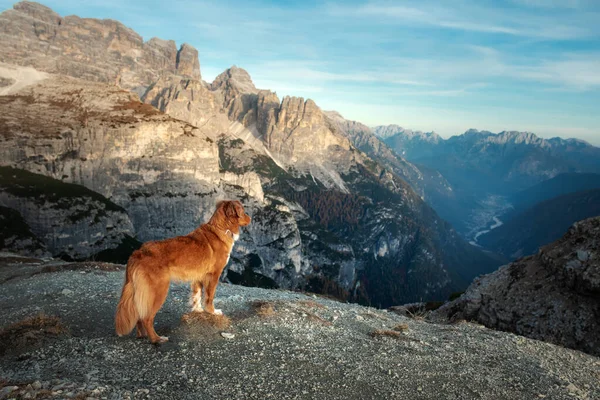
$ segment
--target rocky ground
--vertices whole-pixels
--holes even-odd
[[[336,399],[340,398],[449,399],[600,399],[600,359],[580,352],[506,333],[494,331],[473,323],[434,324],[388,312],[294,292],[253,288],[220,284],[215,302],[229,318],[211,318],[201,314],[189,314],[187,285],[173,284],[167,302],[156,318],[157,332],[170,337],[170,343],[157,347],[133,336],[120,338],[113,333],[113,316],[123,279],[123,267],[112,264],[90,262],[72,264],[4,256],[0,265],[1,312],[0,317],[0,398],[220,398]]]
[[[478,322],[488,327],[510,332],[580,350],[600,357],[600,216],[576,222],[562,238],[541,248],[535,255],[522,258],[502,267],[493,273],[477,277],[461,297],[435,311],[431,317],[436,320],[449,320],[464,319]]]

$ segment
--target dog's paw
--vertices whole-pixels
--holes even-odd
[[[204,310],[202,306],[198,306],[194,305],[192,308],[192,312],[203,312]]]
[[[215,309],[214,311],[214,315],[223,315],[223,314],[222,310],[218,309]]]
[[[168,342],[169,338],[165,336],[159,336],[158,344],[159,343],[163,343]]]

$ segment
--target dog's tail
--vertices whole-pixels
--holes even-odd
[[[130,333],[139,319],[139,315],[136,308],[134,299],[135,289],[134,282],[135,276],[134,272],[135,266],[135,261],[134,257],[131,257],[127,265],[126,276],[120,300],[118,304],[115,319],[116,333],[120,336]]]

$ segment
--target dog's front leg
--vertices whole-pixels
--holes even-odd
[[[202,312],[203,310],[202,303],[202,299],[203,285],[202,281],[194,281],[191,285],[191,297],[190,302],[192,306],[192,312]]]
[[[216,290],[219,280],[219,275],[215,274],[211,274],[211,275],[207,277],[205,298],[206,297],[205,311],[212,314],[219,315],[224,315],[220,309],[215,309],[213,303]]]

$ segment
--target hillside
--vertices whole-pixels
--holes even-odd
[[[124,83],[120,87],[89,81],[88,75],[78,70],[56,71],[73,77],[53,75],[0,99],[5,113],[2,119],[0,163],[87,187],[125,209],[133,225],[136,239],[144,241],[186,234],[208,219],[217,199],[240,198],[253,217],[253,223],[245,230],[234,250],[225,278],[245,285],[259,284],[271,287],[308,289],[363,303],[384,306],[421,299],[445,299],[451,293],[465,287],[474,276],[494,270],[500,262],[467,243],[425,203],[406,181],[355,147],[348,137],[337,130],[313,100],[286,96],[281,99],[273,92],[256,88],[247,72],[235,66],[225,71],[209,84],[166,64],[158,78],[149,84],[141,100],[134,92],[140,89]],[[12,36],[11,53],[19,54],[25,44],[19,32],[32,30],[31,24],[43,26],[55,17],[49,10],[26,2],[1,15],[11,21],[5,33]],[[109,38],[123,29],[118,23],[83,19],[78,24],[99,24]],[[38,31],[28,38],[42,48],[50,40]],[[137,65],[130,74],[142,68],[145,53],[138,51]],[[94,54],[110,66],[113,62],[99,50]],[[80,46],[91,38],[84,34],[73,39]],[[69,52],[57,45],[57,57],[70,57]],[[36,51],[30,50],[31,59],[38,59]]]
[[[488,232],[478,238],[478,244],[513,259],[537,252],[539,248],[560,238],[574,222],[600,215],[600,189],[573,193],[561,196],[539,203],[520,213],[516,214],[501,226]]]
[[[569,173],[560,174],[548,180],[544,181],[525,190],[512,195],[510,200],[513,205],[514,209],[511,214],[522,212],[538,203],[566,194],[578,192],[600,188],[600,174]]]
[[[113,264],[80,263],[56,265],[32,276],[33,270],[0,285],[5,302],[0,318],[0,369],[4,380],[1,395],[45,397],[191,399],[203,398],[352,399],[432,399],[447,398],[512,399],[521,398],[534,399],[599,398],[599,363],[596,357],[550,344],[488,329],[469,322],[438,325],[388,312],[282,290],[270,290],[220,284],[215,301],[228,318],[214,318],[188,313],[189,285],[173,284],[167,301],[155,320],[158,332],[171,338],[167,344],[155,347],[132,336],[120,338],[114,334],[112,322],[117,298],[124,274],[122,268]],[[49,266],[43,263],[28,267],[42,269]],[[43,312],[46,317],[26,320]],[[3,260],[0,272],[9,269]],[[28,264],[15,262],[24,270]],[[41,297],[30,293],[45,293]]]

